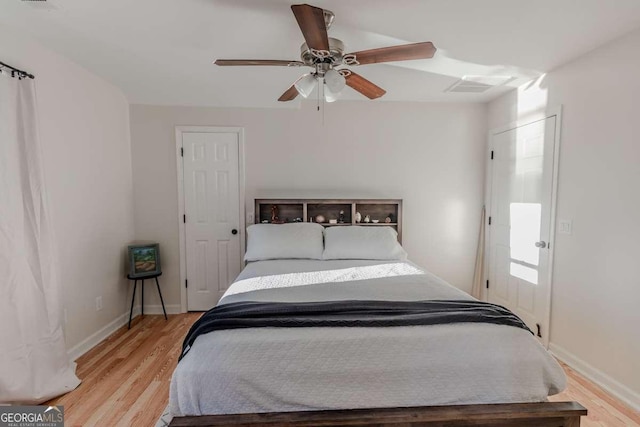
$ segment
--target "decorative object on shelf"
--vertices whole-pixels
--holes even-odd
[[[315,218],[315,222],[320,223],[324,223],[325,221],[325,217],[322,215],[317,215]]]
[[[390,220],[388,221],[385,220],[385,222],[390,222],[388,223],[394,222],[394,215],[393,213],[389,213],[387,218]]]
[[[269,220],[265,220],[261,221],[263,224],[268,224],[269,222]]]
[[[385,223],[389,223],[393,222],[391,220],[391,216],[387,216],[385,219]]]
[[[362,220],[362,216],[360,212],[356,212],[355,217],[355,221],[356,223],[360,223]]]
[[[379,223],[379,220],[377,219],[372,220],[370,221],[375,224]]]
[[[338,222],[340,223],[344,223],[345,221],[345,217],[344,210],[340,210],[339,215]]]
[[[330,219],[329,222],[331,224],[337,224],[338,222],[338,220],[334,219]]]
[[[279,217],[279,213],[278,206],[274,204],[274,205],[271,206],[271,218],[270,223],[275,224],[284,224],[285,222],[284,220],[280,220]],[[286,219],[286,222],[288,222],[288,219]]]
[[[302,218],[298,217],[296,218],[295,219],[294,217],[293,222],[303,222]]]
[[[369,223],[371,220],[370,216],[368,215],[366,215],[364,219],[364,223]]]

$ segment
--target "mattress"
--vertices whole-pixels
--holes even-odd
[[[170,412],[176,416],[360,408],[525,402],[540,402],[564,389],[566,380],[563,370],[541,344],[526,330],[504,325],[460,323],[441,325],[389,327],[343,328],[320,327],[308,328],[255,328],[217,331],[198,337],[173,374],[170,389]],[[362,300],[410,301],[448,299],[469,300],[470,296],[409,262],[390,262],[355,260],[318,261],[310,260],[275,260],[249,263],[224,295],[219,304],[242,301],[306,302],[315,301]]]

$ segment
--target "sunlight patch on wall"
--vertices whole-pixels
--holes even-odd
[[[536,118],[547,110],[548,102],[548,92],[545,86],[547,74],[543,74],[543,75],[534,80],[519,87],[517,91],[516,114],[517,120],[526,120],[530,118]]]

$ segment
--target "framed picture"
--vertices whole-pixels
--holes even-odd
[[[129,259],[129,277],[134,278],[141,278],[143,277],[157,275],[161,273],[161,269],[159,248],[159,244],[155,243],[154,244],[136,245],[131,245],[128,247]]]

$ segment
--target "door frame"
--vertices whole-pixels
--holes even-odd
[[[562,123],[562,105],[545,109],[543,112],[527,116],[527,118],[514,121],[506,125],[489,130],[487,144],[487,165],[485,171],[485,195],[486,217],[487,222],[492,210],[491,202],[492,197],[493,163],[491,159],[491,153],[494,149],[493,144],[494,137],[499,134],[555,116],[556,120],[554,143],[551,203],[550,224],[548,248],[548,268],[547,279],[549,284],[548,289],[546,311],[543,320],[546,324],[547,331],[543,331],[542,343],[548,350],[551,331],[551,298],[553,286],[553,270],[555,254],[557,201],[561,135]],[[484,253],[486,254],[484,261],[484,284],[489,279],[491,238],[491,227],[487,223]],[[482,289],[482,300],[488,301],[488,291],[485,285]]]
[[[185,213],[184,186],[184,176],[182,150],[182,144],[183,134],[192,132],[203,133],[236,133],[238,136],[238,152],[239,212],[240,214],[239,233],[241,257],[245,252],[246,215],[245,206],[245,155],[244,128],[240,127],[198,126],[187,126],[181,125],[175,127],[175,140],[177,171],[178,207],[178,222],[180,255],[179,272],[180,278],[181,312],[185,314],[188,310],[187,305],[187,294],[186,281],[187,277],[186,256],[186,235],[185,224],[182,220]]]

